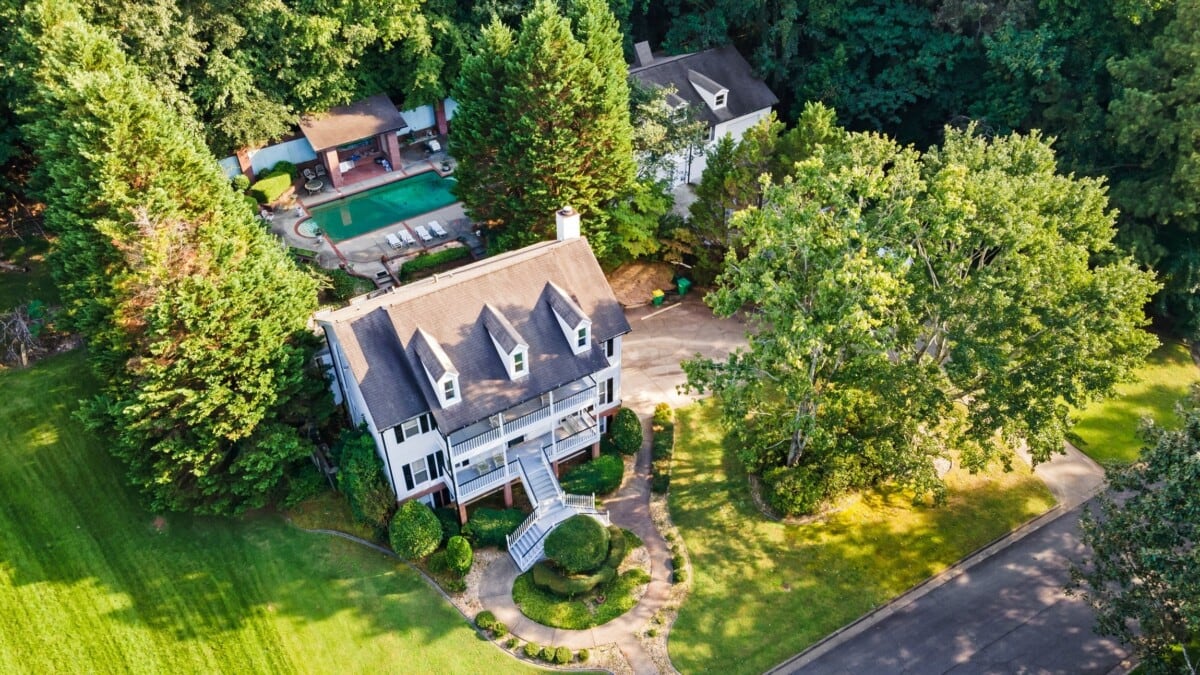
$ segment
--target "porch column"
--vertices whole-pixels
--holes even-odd
[[[235,153],[241,172],[248,178],[253,181],[255,177],[253,172],[251,160],[249,152],[249,148],[239,148]]]
[[[437,128],[440,135],[444,136],[448,134],[448,122],[445,109],[444,99],[439,99],[435,104],[434,108]]]
[[[592,459],[597,459],[600,455],[600,444],[601,443],[597,442],[592,445],[591,454]]]
[[[556,459],[552,464],[553,471],[556,478],[561,478],[559,467],[559,463]]]
[[[465,505],[459,502],[458,507],[458,512],[460,521],[460,525],[466,525],[468,518],[467,511]]]
[[[506,508],[513,508],[513,500],[512,483],[507,481],[504,485],[503,491],[504,503]]]
[[[378,139],[380,149],[385,155],[394,169],[400,169],[400,157],[398,141],[394,130],[379,134]]]
[[[336,148],[331,148],[324,151],[322,155],[330,183],[335,188],[340,188],[344,182],[340,169],[340,165]]]

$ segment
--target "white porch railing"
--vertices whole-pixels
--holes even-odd
[[[461,484],[458,488],[457,501],[465,501],[493,487],[509,478],[509,470],[512,462],[489,472],[471,479]]]
[[[557,440],[555,444],[556,457],[562,457],[583,447],[592,445],[600,440],[600,434],[597,426],[576,433],[564,439]]]
[[[583,408],[595,402],[597,398],[597,391],[593,388],[588,388],[553,404],[554,413],[560,414],[574,410]]]
[[[456,459],[460,458],[483,446],[491,444],[501,439],[504,432],[503,424],[479,435],[451,445],[451,456]]]
[[[520,526],[510,534],[506,536],[507,544],[510,551],[512,550],[515,542],[521,538],[529,529],[533,527],[542,516],[549,511],[552,501],[547,501],[536,507]]]

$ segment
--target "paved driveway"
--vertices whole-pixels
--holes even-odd
[[[1070,561],[1083,555],[1078,526],[1078,507],[889,616],[856,637],[802,666],[784,666],[779,672],[815,674],[965,673],[1036,673],[1105,674],[1119,666],[1127,654],[1120,644],[1092,633],[1093,612],[1079,599],[1067,597],[1061,588],[1068,581]]]

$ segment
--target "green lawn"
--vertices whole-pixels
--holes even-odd
[[[58,303],[58,295],[45,260],[45,253],[49,247],[45,241],[30,238],[23,242],[19,240],[13,238],[0,240],[0,259],[17,264],[29,265],[30,273],[16,272],[0,272],[0,312],[6,311],[24,302],[35,299],[51,304]]]
[[[744,469],[723,447],[714,405],[703,403],[676,411],[677,431],[670,497],[670,512],[688,547],[694,570],[692,589],[669,636],[671,660],[683,672],[755,673],[767,669],[883,603],[1053,505],[1049,491],[1022,466],[1010,474],[972,476],[954,470],[947,477],[951,492],[948,505],[938,508],[912,507],[911,498],[899,493],[867,495],[821,523],[790,527],[763,519],[751,503]]]
[[[1179,420],[1174,411],[1174,404],[1187,394],[1190,385],[1200,379],[1200,373],[1186,346],[1174,341],[1166,341],[1161,347],[1153,352],[1144,366],[1137,370],[1134,381],[1118,386],[1116,397],[1092,404],[1077,413],[1078,421],[1073,430],[1081,441],[1078,448],[1097,461],[1130,462],[1137,458],[1142,444],[1136,432],[1142,417],[1149,416],[1161,424],[1176,426]]]
[[[0,627],[0,672],[431,672],[520,672],[526,669],[474,634],[463,619],[412,571],[386,557],[338,539],[304,533],[269,515],[239,520],[169,516],[157,523],[155,515],[144,511],[122,481],[122,473],[101,447],[70,415],[77,399],[91,391],[82,355],[77,352],[42,363],[31,370],[0,372],[0,389],[7,399],[0,411]]]

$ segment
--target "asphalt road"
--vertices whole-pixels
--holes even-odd
[[[1083,555],[1078,526],[1079,509],[1074,509],[903,608],[847,642],[802,666],[802,658],[784,665],[779,672],[814,674],[1041,673],[1106,674],[1120,664],[1127,654],[1119,644],[1092,632],[1093,614],[1081,599],[1066,596],[1062,588],[1069,578],[1070,562]]]

